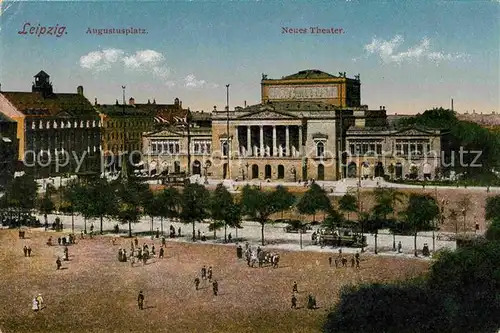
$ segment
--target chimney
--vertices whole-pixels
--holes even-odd
[[[153,104],[156,104],[156,100],[154,98],[153,100]]]
[[[129,105],[134,105],[135,103],[135,101],[133,97],[130,97],[129,100]]]
[[[384,112],[386,109],[384,105],[383,108]]]
[[[147,104],[151,104],[150,100],[149,98]]]
[[[83,96],[84,92],[83,86],[78,86],[77,89],[77,94]]]
[[[214,112],[217,112],[217,106],[214,106],[213,109]]]
[[[98,105],[97,98],[95,98],[95,102],[94,105]]]
[[[179,104],[182,109],[182,101],[179,101]]]
[[[245,109],[247,106],[247,101],[245,99],[244,104]]]
[[[379,106],[379,109],[382,110],[382,106]]]
[[[451,110],[454,111],[454,102],[452,97],[451,102]]]
[[[119,105],[118,99],[116,99],[116,105]]]

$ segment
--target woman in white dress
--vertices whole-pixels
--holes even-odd
[[[33,311],[37,311],[39,310],[39,306],[38,302],[37,297],[34,297],[32,301],[32,309]]]

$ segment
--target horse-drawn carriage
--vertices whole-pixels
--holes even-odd
[[[319,243],[323,246],[332,245],[330,246],[347,247],[362,247],[367,245],[366,237],[359,233],[353,231],[353,229],[347,228],[337,228],[333,229],[319,229]]]

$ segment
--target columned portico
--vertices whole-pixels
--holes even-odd
[[[251,156],[252,154],[251,134],[251,126],[247,126],[247,147],[246,156]]]
[[[277,151],[277,136],[276,127],[275,125],[271,128],[273,128],[273,133],[272,142],[273,146],[272,147],[272,156],[274,157],[278,156]]]
[[[264,143],[264,131],[263,125],[260,125],[260,137],[259,144],[260,142],[259,148],[260,146],[259,154],[262,158],[263,157],[265,156]]]
[[[288,124],[285,128],[285,152],[286,156],[290,156],[290,152],[289,141],[290,141],[289,134],[289,128]]]

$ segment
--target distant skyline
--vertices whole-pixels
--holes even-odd
[[[30,91],[34,75],[42,69],[50,75],[56,92],[76,92],[76,86],[83,85],[85,96],[93,103],[96,97],[101,104],[111,104],[122,100],[122,85],[126,86],[126,98],[133,97],[138,104],[155,99],[159,103],[172,103],[176,97],[193,110],[211,111],[214,105],[223,110],[226,103],[226,84],[230,84],[230,107],[260,103],[260,83],[262,72],[270,78],[279,78],[307,69],[318,69],[334,75],[345,71],[348,77],[361,76],[361,101],[373,110],[384,104],[389,114],[413,114],[435,107],[450,107],[452,97],[456,111],[483,113],[500,112],[500,1],[458,1],[412,2],[310,1],[86,1],[0,1],[0,87],[6,91]],[[121,29],[129,29],[127,36]],[[321,34],[316,28],[325,29]]]

